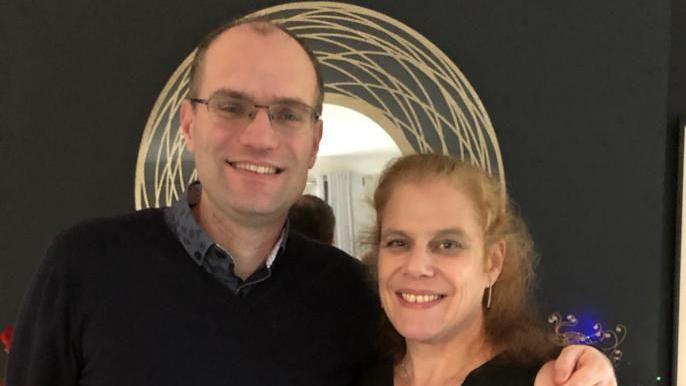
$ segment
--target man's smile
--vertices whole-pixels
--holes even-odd
[[[238,170],[250,172],[263,175],[273,175],[281,173],[284,169],[272,165],[264,164],[259,164],[242,161],[227,161],[225,162],[233,168]]]

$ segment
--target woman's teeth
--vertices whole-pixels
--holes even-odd
[[[400,295],[406,302],[419,304],[424,303],[432,302],[442,298],[442,295],[435,294],[429,295],[418,295],[406,293],[400,293]]]

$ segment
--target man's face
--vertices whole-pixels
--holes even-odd
[[[308,169],[313,166],[321,136],[322,122],[314,119],[302,130],[287,132],[274,130],[265,109],[259,108],[252,122],[246,125],[233,125],[213,119],[205,105],[193,106],[186,100],[182,107],[181,124],[188,148],[194,155],[199,179],[203,185],[202,205],[209,206],[214,212],[234,221],[254,224],[283,219],[289,208],[302,193],[306,182]],[[274,30],[262,35],[247,24],[225,31],[207,49],[200,73],[197,98],[206,99],[218,94],[236,95],[260,105],[268,105],[286,100],[299,102],[314,107],[316,96],[316,75],[307,55],[293,39],[281,31]]]

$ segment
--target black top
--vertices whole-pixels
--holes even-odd
[[[466,378],[462,386],[533,386],[536,375],[541,365],[527,366],[515,365],[501,362],[497,356],[471,372]],[[393,386],[393,365],[389,362],[381,362],[376,365],[365,372],[361,379],[357,384],[359,386]]]
[[[162,210],[150,209],[111,219],[100,219],[79,225],[59,235],[54,241],[34,278],[21,309],[8,365],[8,385],[117,385],[349,385],[360,370],[373,360],[372,344],[378,304],[368,287],[362,265],[342,251],[289,233],[285,249],[274,262],[270,279],[257,284],[245,295],[239,296],[194,262],[166,224]]]

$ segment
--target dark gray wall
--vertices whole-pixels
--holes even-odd
[[[608,328],[623,322],[629,330],[619,371],[621,384],[669,384],[672,355],[672,319],[677,148],[677,115],[686,113],[686,62],[684,58],[684,2],[663,0],[620,0],[557,2],[543,0],[511,1],[389,1],[357,2],[410,25],[442,49],[457,64],[478,92],[494,123],[501,146],[510,191],[529,222],[542,257],[540,299],[544,312],[558,311],[604,322]],[[134,173],[138,146],[148,113],[169,76],[205,32],[229,18],[277,3],[268,1],[126,1],[110,2],[33,0],[0,3],[0,291],[0,326],[13,322],[22,295],[46,245],[56,232],[82,219],[125,212],[132,209]]]

